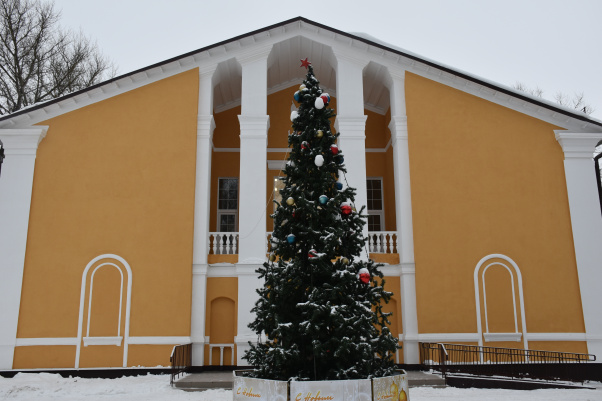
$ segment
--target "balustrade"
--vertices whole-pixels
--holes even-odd
[[[239,244],[239,232],[209,232],[209,246],[210,254],[221,254],[225,255],[238,254]]]
[[[383,253],[387,254],[398,253],[398,236],[396,231],[373,231],[368,233],[368,245],[369,253]]]
[[[212,365],[213,359],[213,349],[215,348],[219,348],[220,350],[220,362],[219,366],[224,366],[224,349],[226,348],[230,348],[231,350],[231,357],[230,366],[234,366],[234,345],[233,343],[227,344],[223,343],[225,344],[209,344],[209,351],[210,349],[209,358],[209,364]]]
[[[368,237],[367,244],[369,253],[379,253],[390,254],[399,253],[398,235],[396,231],[374,231],[368,233]],[[239,232],[209,232],[209,244],[210,254],[220,254],[225,255],[238,254],[239,244]],[[266,232],[266,252],[271,252],[271,232]]]

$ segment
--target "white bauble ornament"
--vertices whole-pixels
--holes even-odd
[[[316,166],[321,167],[323,165],[324,161],[324,157],[321,155],[317,155],[315,158],[314,162]]]
[[[315,101],[315,108],[320,109],[322,109],[324,106],[324,102],[319,96]]]
[[[291,121],[294,121],[298,116],[299,115],[297,111],[295,110],[293,110],[290,115]]]

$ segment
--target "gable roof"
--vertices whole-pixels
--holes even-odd
[[[0,117],[0,128],[13,128],[20,126],[34,124],[44,120],[139,87],[198,66],[214,52],[222,48],[227,51],[231,48],[236,48],[235,43],[254,42],[256,37],[270,36],[272,32],[278,32],[289,27],[312,30],[322,34],[326,32],[340,40],[345,38],[350,46],[370,47],[372,55],[378,52],[395,57],[407,70],[513,109],[546,121],[573,129],[601,132],[602,122],[583,113],[525,93],[429,59],[382,41],[364,33],[349,33],[300,17],[296,17],[183,54],[110,79],[82,90],[24,108],[13,113]]]

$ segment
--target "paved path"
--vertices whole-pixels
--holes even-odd
[[[233,379],[233,375],[231,371],[214,371],[212,372],[207,372],[190,374],[176,381],[174,385],[178,388],[190,391],[197,391],[217,388],[232,389]],[[409,387],[431,386],[429,387],[445,387],[445,381],[438,375],[420,371],[407,371]]]

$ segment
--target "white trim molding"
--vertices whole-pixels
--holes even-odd
[[[491,254],[482,258],[475,267],[474,274],[474,279],[475,299],[478,340],[479,345],[483,347],[483,338],[486,342],[493,341],[519,341],[522,335],[524,349],[529,349],[528,344],[524,300],[523,291],[522,276],[519,268],[515,262],[507,256],[500,254]],[[513,308],[515,328],[515,333],[490,333],[489,330],[485,286],[485,272],[492,266],[500,266],[504,268],[509,272],[512,283]],[[514,284],[515,280],[511,270],[515,271],[518,290],[519,304],[521,320],[521,330],[519,331],[517,320],[516,298]],[[481,283],[483,286],[483,297],[485,320],[485,334],[483,331],[481,320],[481,307],[480,303],[481,299],[480,287]],[[479,278],[479,273],[483,265],[490,260],[494,261],[483,267],[481,281]],[[512,269],[505,264],[495,260],[500,259],[507,262],[511,265]]]
[[[121,324],[121,311],[123,307],[123,272],[122,268],[126,270],[127,278],[126,301],[126,308],[123,339],[123,367],[127,367],[131,302],[132,278],[132,272],[130,266],[124,259],[117,255],[111,254],[103,254],[92,259],[85,268],[82,275],[79,310],[77,343],[76,344],[75,368],[79,368],[79,363],[81,352],[82,339],[87,338],[84,342],[84,346],[93,345],[121,345],[121,340],[117,344],[117,338],[121,338],[120,334]],[[93,338],[89,337],[90,314],[92,298],[93,284],[93,277],[96,271],[103,266],[112,266],[119,270],[121,274],[121,280],[120,309],[117,336],[111,337],[99,337]],[[88,272],[94,265],[95,267],[90,278],[90,285],[88,306],[87,327],[87,334],[85,338],[83,332],[84,310],[86,302],[86,292],[88,280]],[[97,265],[97,262],[103,262]]]
[[[78,337],[67,337],[63,338],[16,338],[16,346],[71,346],[76,346],[78,341]]]
[[[479,338],[479,333],[422,333],[418,335],[418,340],[421,342],[443,342],[441,343],[450,342],[478,342]]]
[[[268,169],[271,170],[277,170],[279,171],[284,170],[284,169],[286,165],[286,161],[284,160],[267,160]]]
[[[530,341],[587,341],[588,339],[586,333],[558,333],[553,332],[549,333],[527,333],[527,339]]]
[[[602,355],[602,314],[599,309],[602,304],[602,293],[599,288],[602,281],[602,270],[599,265],[602,258],[602,223],[593,154],[596,146],[602,138],[602,133],[584,133],[560,131],[555,131],[555,135],[564,153],[564,166],[572,231],[585,328],[588,340],[588,352],[598,355]]]
[[[129,337],[129,344],[132,345],[177,345],[190,343],[192,342],[191,337],[187,336],[138,336],[136,337]]]
[[[423,342],[439,342],[443,343],[468,342],[478,342],[480,337],[480,333],[420,333],[418,336],[418,341]],[[548,333],[527,333],[527,337],[528,341],[539,341],[543,342],[550,341],[557,342],[566,341],[573,342],[586,341],[589,339],[585,333],[559,333],[552,332]],[[520,341],[521,337],[521,333],[491,333],[489,334],[482,334],[489,337],[489,341]]]
[[[84,347],[91,345],[110,345],[121,346],[123,338],[122,336],[110,336],[108,337],[83,337],[83,341]]]
[[[483,335],[485,342],[520,342],[522,337],[522,333],[513,332],[515,333],[483,333]]]
[[[186,344],[191,342],[191,337],[187,336],[137,336],[128,338],[129,345],[173,345]],[[78,342],[78,337],[66,337],[62,338],[16,338],[16,346],[77,346]],[[83,337],[84,346],[91,345],[121,345],[122,336],[118,337]]]

